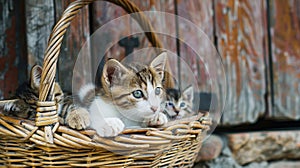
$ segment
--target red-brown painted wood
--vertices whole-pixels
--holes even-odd
[[[27,80],[26,65],[27,63],[26,54],[25,30],[25,12],[24,3],[22,0],[21,2],[12,0],[6,1],[0,1],[0,8],[1,16],[0,20],[1,24],[0,29],[0,99],[6,98],[6,99],[10,98],[15,91],[19,84]]]
[[[210,88],[209,79],[209,73],[205,68],[205,62],[203,62],[203,58],[199,59],[196,53],[194,52],[195,48],[191,48],[191,46],[185,45],[188,43],[194,46],[199,46],[203,53],[209,53],[210,50],[209,45],[214,42],[214,31],[213,8],[213,1],[206,0],[202,1],[187,1],[179,0],[177,6],[178,4],[178,15],[192,22],[196,26],[204,32],[202,33],[193,29],[191,29],[191,25],[187,23],[179,22],[179,37],[184,39],[188,39],[188,42],[181,43],[180,49],[180,53],[182,58],[188,65],[189,70],[193,73],[197,86],[201,92],[211,92]],[[185,70],[182,64],[182,70],[181,74],[183,78],[182,81],[183,89],[192,83],[189,71]],[[206,39],[202,38],[204,34],[210,39]]]
[[[100,26],[101,32],[106,32],[101,36],[103,41],[101,44],[107,51],[105,55],[108,57],[112,57],[122,61],[125,57],[125,49],[118,44],[118,41],[124,37],[129,35],[130,36],[139,39],[139,45],[134,51],[131,56],[135,61],[150,62],[156,54],[155,54],[153,49],[149,48],[151,45],[146,37],[143,33],[135,34],[136,30],[140,30],[139,26],[134,19],[130,18],[130,16],[121,8],[109,3],[105,2],[96,2],[93,6],[93,27],[95,32],[93,36],[97,36],[97,32]],[[163,12],[174,13],[174,5],[172,0],[162,2],[158,1],[141,1],[135,0],[131,1],[138,6],[142,11],[158,11]],[[171,20],[164,17],[160,17],[157,15],[151,15],[144,13],[149,20],[155,30],[166,30],[166,31],[174,34],[175,30],[174,19]],[[169,50],[176,53],[176,43],[175,38],[171,38],[165,35],[161,35],[157,34],[165,49]],[[105,29],[103,27],[109,22],[113,22],[110,27]],[[116,18],[120,19],[121,16],[126,16],[126,18],[123,17],[120,22],[114,22]],[[93,57],[97,56],[97,52],[93,51],[94,54]],[[97,63],[96,67],[99,66],[97,61],[93,61]],[[176,60],[173,60],[174,64],[176,65]],[[107,47],[112,46],[111,49]],[[99,51],[97,48],[94,50]]]
[[[294,120],[300,119],[300,114],[299,110],[300,104],[300,84],[300,73],[299,69],[300,63],[299,58],[300,60],[300,2],[296,0],[286,1],[275,0],[270,2],[270,24],[272,52],[273,80],[273,85],[274,89],[273,96],[274,101],[273,108],[269,116],[272,118],[280,119],[284,119],[288,118]]]
[[[86,52],[84,57],[81,59],[77,57],[82,47],[90,35],[89,18],[89,13],[88,6],[85,6],[77,15],[72,21],[68,30],[64,38],[59,59],[58,68],[58,73],[59,81],[64,91],[72,91],[72,82],[75,82],[74,89],[75,91],[86,82],[85,78],[87,77],[88,70],[91,66],[90,53]],[[59,19],[62,13],[69,3],[70,3],[74,0],[59,1],[55,1],[56,17],[57,21]],[[73,72],[73,69],[76,61],[82,62],[78,69]]]
[[[264,60],[265,48],[265,40],[267,32],[264,25],[265,25],[264,20],[266,13],[266,5],[265,1],[258,1],[246,0],[242,1],[236,0],[227,0],[223,1],[219,0],[215,0],[216,26],[217,43],[218,49],[223,58],[228,80],[228,90],[227,104],[223,116],[223,124],[228,125],[232,125],[244,123],[253,123],[262,115],[264,115],[266,103],[265,104],[264,96],[266,92],[265,79],[265,64]]]

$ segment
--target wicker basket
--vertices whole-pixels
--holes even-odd
[[[112,138],[102,138],[96,135],[94,130],[77,131],[64,126],[59,125],[56,110],[56,106],[52,95],[55,78],[57,61],[63,37],[71,21],[81,8],[94,1],[92,0],[84,0],[71,3],[53,29],[49,39],[48,46],[45,53],[39,98],[37,104],[37,113],[35,121],[13,118],[0,114],[0,166],[11,167],[119,167],[192,167],[197,153],[200,149],[203,138],[211,122],[201,121],[203,116],[200,114],[184,121],[171,122],[167,125],[161,128],[127,129],[119,136]],[[155,35],[151,32],[152,28],[143,14],[139,14],[134,17],[142,28],[148,32],[145,34],[154,47],[161,48],[163,47]],[[106,0],[122,7],[129,13],[133,13],[141,11],[135,5],[126,0]]]

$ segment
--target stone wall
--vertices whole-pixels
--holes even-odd
[[[205,141],[196,161],[195,168],[204,168],[208,167],[219,168],[264,168],[295,167],[300,167],[300,131],[296,130],[287,131],[268,131],[240,133],[217,135],[212,135]]]

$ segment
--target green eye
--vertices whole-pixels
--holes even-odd
[[[158,87],[156,88],[155,89],[155,94],[158,95],[161,93],[161,89],[162,88]]]
[[[141,90],[136,90],[132,92],[132,95],[136,98],[138,99],[143,97],[143,94]]]
[[[183,102],[181,102],[180,105],[181,109],[183,106],[184,108],[186,104]]]

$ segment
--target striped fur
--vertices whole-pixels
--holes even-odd
[[[166,116],[161,113],[160,106],[164,96],[164,92],[162,84],[166,59],[166,54],[162,53],[153,60],[149,66],[134,64],[127,66],[123,65],[115,59],[108,60],[104,66],[101,78],[102,88],[98,88],[93,84],[89,84],[84,86],[79,90],[78,95],[64,95],[57,83],[55,86],[55,99],[58,104],[58,111],[60,118],[60,123],[71,127],[78,130],[90,127],[94,128],[100,136],[114,136],[121,132],[125,127],[136,126],[141,126],[141,124],[152,125],[161,125],[167,122]],[[13,116],[33,119],[36,113],[34,103],[38,98],[38,93],[41,71],[41,67],[35,66],[31,72],[31,79],[28,85],[22,85],[16,95],[19,101],[12,104],[6,104],[4,108],[7,114]]]
[[[192,86],[188,86],[182,93],[180,90],[176,89],[167,89],[166,94],[166,101],[164,101],[163,106],[165,107],[164,110],[164,111],[170,119],[178,119],[186,117],[192,115],[193,110],[193,94],[194,96],[193,88]]]
[[[124,127],[141,126],[141,124],[152,125],[160,125],[167,122],[167,117],[160,112],[160,105],[164,96],[164,91],[162,87],[163,73],[167,55],[163,54],[156,57],[149,66],[137,64],[133,64],[126,66],[114,59],[108,60],[104,66],[103,70],[103,74],[101,78],[102,88],[90,88],[96,92],[89,91],[88,86],[82,88],[79,93],[82,100],[86,100],[86,97],[94,97],[93,101],[90,104],[89,109],[91,121],[91,127],[96,129],[98,133],[104,136],[113,136],[117,133],[123,130]]]
[[[17,101],[5,103],[3,107],[3,112],[5,115],[23,118],[30,119],[34,119],[36,114],[36,107],[35,102],[38,101],[38,90],[40,85],[40,81],[42,70],[41,66],[36,65],[31,69],[30,76],[30,81],[24,83],[18,87],[15,94],[16,95],[11,98],[16,99],[16,100]],[[55,83],[54,90],[54,96],[59,108],[61,108],[61,105],[60,105],[63,100],[63,93],[58,83]]]
[[[35,65],[31,70],[30,74],[30,78],[29,82],[23,84],[18,87],[15,94],[13,98],[17,100],[8,102],[3,105],[3,113],[6,115],[15,117],[24,118],[31,120],[35,119],[36,113],[36,107],[35,102],[38,101],[38,90],[40,85],[40,81],[42,70],[41,66]],[[62,124],[67,125],[75,129],[82,129],[87,128],[90,124],[89,118],[89,114],[87,110],[83,105],[84,101],[78,104],[73,102],[81,102],[77,96],[68,95],[64,95],[63,91],[58,83],[55,83],[54,90],[54,99],[57,103],[59,118],[59,122]]]

